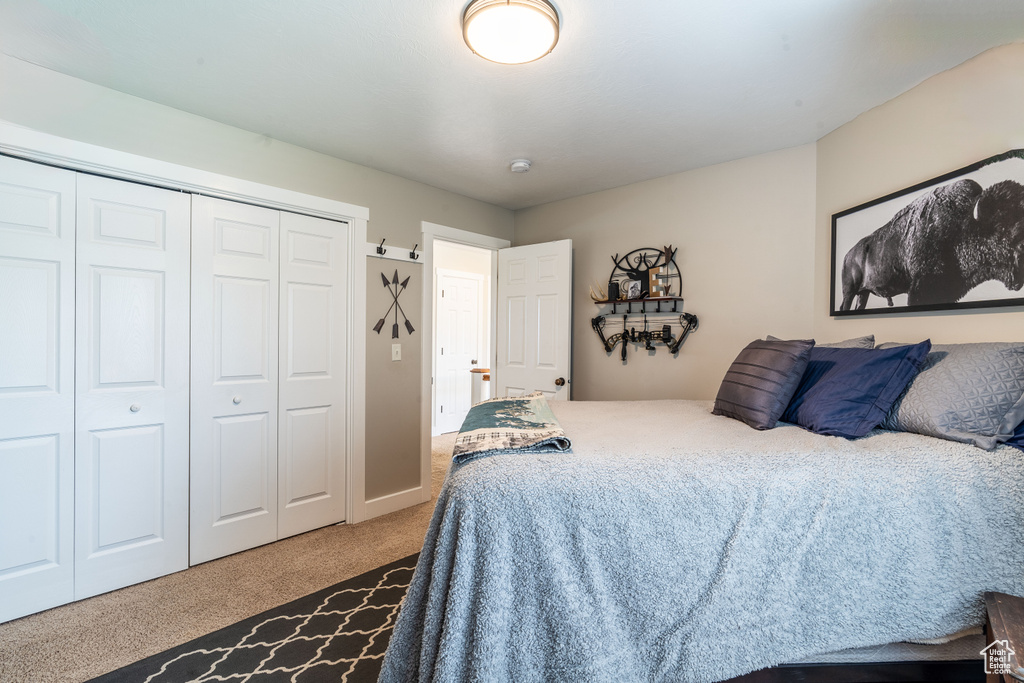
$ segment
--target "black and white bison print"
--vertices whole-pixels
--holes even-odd
[[[906,293],[908,306],[955,303],[976,286],[986,281],[997,280],[1014,292],[1024,287],[1024,186],[1012,180],[1005,180],[984,188],[973,180],[965,179],[941,186],[918,198],[898,212],[890,221],[856,243],[845,256],[841,277],[843,298],[840,310],[865,309],[870,294],[888,299],[888,305],[893,306],[892,297]]]

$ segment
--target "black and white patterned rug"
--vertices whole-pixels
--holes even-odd
[[[323,681],[354,683],[376,683],[400,604],[410,583],[418,556],[413,555],[229,626],[95,679],[88,683],[197,683],[233,681],[251,683],[313,683]]]

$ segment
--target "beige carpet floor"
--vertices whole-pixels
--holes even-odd
[[[171,575],[13,621],[0,625],[0,681],[7,683],[79,683],[416,552],[420,550],[435,500],[449,463],[456,434],[452,433],[433,439],[432,501],[355,525],[335,525],[207,563]]]

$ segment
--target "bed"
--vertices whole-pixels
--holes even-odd
[[[572,442],[572,453],[495,455],[452,466],[442,489],[420,559],[385,658],[380,681],[718,681],[781,663],[812,660],[823,652],[943,637],[983,624],[985,590],[1024,593],[1024,575],[1018,561],[1024,551],[1024,456],[1006,445],[991,451],[922,435],[875,430],[855,441],[815,434],[789,424],[764,432],[711,412],[712,403],[695,401],[562,402],[550,406]]]

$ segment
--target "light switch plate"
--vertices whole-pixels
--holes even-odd
[[[392,361],[401,361],[401,344],[392,344],[392,355],[391,357]]]

